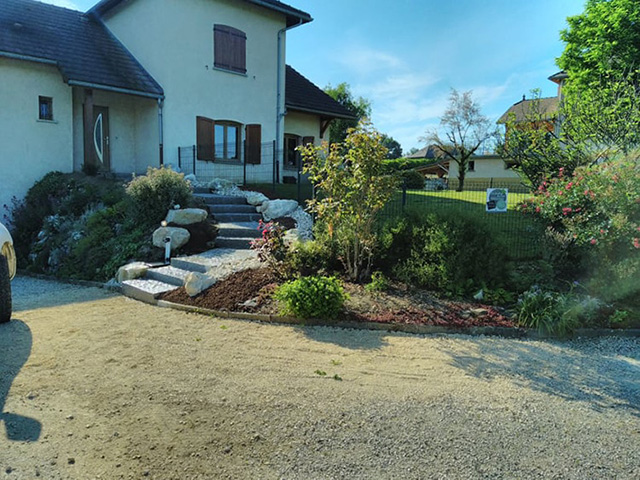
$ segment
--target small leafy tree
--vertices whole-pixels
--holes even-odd
[[[330,143],[339,143],[343,142],[348,134],[349,129],[356,128],[359,122],[364,119],[370,117],[371,113],[371,102],[363,97],[355,97],[351,91],[349,83],[343,82],[334,87],[329,85],[323,89],[327,94],[347,109],[355,117],[352,119],[336,119],[331,122],[329,129],[329,139]]]
[[[464,183],[469,160],[474,155],[481,145],[491,139],[496,137],[497,131],[488,118],[481,113],[479,104],[472,97],[472,92],[468,91],[461,94],[456,90],[452,89],[449,100],[449,104],[441,119],[440,124],[444,137],[436,130],[429,131],[420,139],[428,144],[436,145],[442,153],[443,157],[457,164],[459,184],[456,191],[463,191]]]
[[[343,144],[324,145],[320,147],[308,145],[300,149],[304,162],[304,172],[309,174],[311,180],[319,191],[318,197],[310,203],[311,209],[317,213],[319,222],[325,224],[330,240],[336,243],[340,257],[349,279],[361,282],[370,276],[372,258],[376,244],[375,225],[376,215],[391,198],[397,186],[397,179],[385,173],[383,162],[388,151],[382,144],[382,137],[368,122],[361,122],[356,129],[350,130]]]

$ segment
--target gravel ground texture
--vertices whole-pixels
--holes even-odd
[[[464,336],[415,336],[395,333],[271,325],[219,319],[149,306],[102,290],[20,277],[14,281],[15,320],[0,327],[0,479],[132,479],[427,479],[640,479],[640,340],[632,338],[606,338],[565,342],[540,342]]]

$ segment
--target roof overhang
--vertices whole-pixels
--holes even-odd
[[[357,120],[357,117],[348,115],[344,115],[321,110],[302,107],[297,106],[289,104],[286,104],[286,109],[289,110],[316,115],[317,115],[326,119],[338,119],[353,120]]]
[[[243,0],[249,3],[274,11],[284,14],[287,20],[287,27],[291,27],[311,22],[313,19],[310,14],[275,0],[270,1],[266,0]],[[101,0],[86,12],[100,17],[122,3],[131,0]]]

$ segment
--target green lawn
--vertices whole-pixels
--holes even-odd
[[[484,223],[503,240],[506,256],[510,259],[526,259],[539,257],[541,253],[541,243],[542,227],[531,218],[516,211],[515,206],[530,195],[523,193],[509,193],[508,200],[508,211],[504,213],[488,213],[485,208],[486,196],[486,191],[467,191],[459,192],[448,190],[434,192],[430,191],[408,191],[404,208],[416,209],[427,212],[436,212],[456,214],[460,213],[468,215]],[[398,192],[382,212],[382,218],[391,218],[401,214],[403,210],[402,199],[402,192]]]

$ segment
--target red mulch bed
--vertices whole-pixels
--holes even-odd
[[[345,289],[350,298],[346,303],[343,320],[396,324],[427,325],[458,328],[479,327],[515,327],[514,322],[499,308],[481,304],[440,298],[430,292],[410,289],[402,284],[394,285],[388,292],[369,293],[360,285],[345,282]],[[274,314],[279,313],[278,305],[272,298],[272,294],[278,284],[277,280],[268,268],[260,268],[236,273],[193,298],[188,296],[183,288],[164,294],[161,299],[177,303],[217,310]]]

